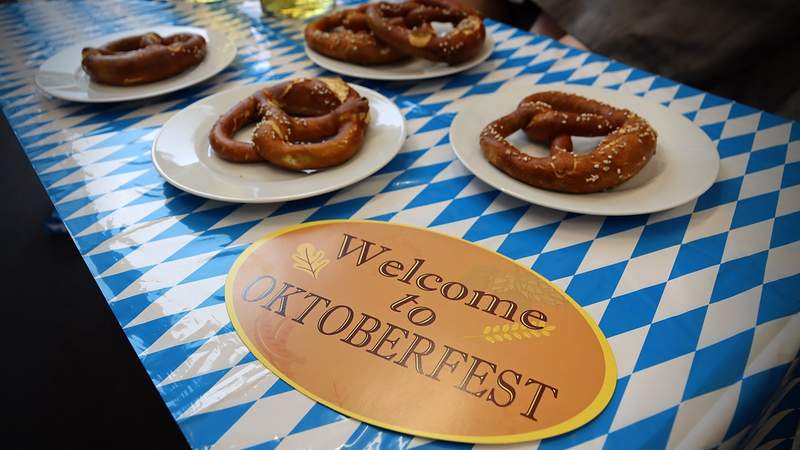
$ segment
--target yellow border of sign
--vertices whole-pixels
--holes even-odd
[[[365,220],[324,220],[289,226],[275,231],[261,238],[249,246],[235,261],[228,274],[225,286],[225,294],[226,308],[237,334],[254,355],[270,370],[294,388],[310,398],[330,408],[360,421],[398,432],[438,440],[480,444],[508,444],[537,440],[563,434],[583,426],[602,412],[610,401],[616,386],[617,376],[616,363],[607,340],[591,316],[565,292],[538,273],[505,256],[468,241],[433,230],[404,224]],[[497,436],[476,436],[433,433],[405,428],[381,422],[358,414],[319,398],[286,376],[272,365],[257,349],[243,332],[232,305],[233,297],[232,291],[235,277],[240,267],[248,257],[252,253],[263,244],[277,237],[300,229],[327,224],[328,223],[375,223],[423,230],[459,240],[482,250],[496,254],[526,269],[555,289],[578,309],[594,332],[602,348],[606,368],[602,387],[591,404],[578,414],[566,421],[544,429],[528,433]]]

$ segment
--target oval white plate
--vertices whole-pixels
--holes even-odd
[[[379,80],[416,80],[440,77],[468,70],[484,62],[491,54],[494,48],[494,41],[488,32],[482,49],[473,59],[457,65],[450,66],[445,63],[439,63],[417,58],[412,58],[401,62],[375,66],[363,66],[333,59],[319,53],[311,49],[306,45],[305,50],[308,57],[316,64],[335,73],[364,79]]]
[[[396,155],[406,139],[404,119],[397,106],[384,96],[370,89],[351,84],[358,92],[370,101],[370,122],[363,147],[354,157],[342,165],[311,173],[293,172],[266,163],[233,163],[220,159],[210,146],[208,136],[215,121],[235,104],[257,90],[274,83],[265,83],[237,87],[200,100],[179,112],[164,124],[153,144],[152,159],[157,170],[169,183],[180,189],[205,198],[240,203],[266,203],[293,200],[315,196],[347,186],[363,179],[380,169]],[[254,127],[252,125],[237,132],[236,139],[248,140]]]
[[[40,89],[54,97],[66,100],[89,103],[99,103],[125,101],[143,99],[169,93],[201,82],[217,74],[232,62],[236,54],[236,45],[225,34],[194,27],[156,26],[108,35],[76,44],[63,49],[45,61],[38,70],[35,76],[35,82]],[[196,33],[205,37],[207,42],[207,55],[200,64],[176,76],[160,81],[136,86],[122,87],[105,85],[93,82],[81,67],[81,50],[85,47],[96,47],[119,38],[145,33],[151,31],[166,36],[182,32]]]
[[[505,86],[494,94],[472,97],[461,102],[456,106],[459,111],[451,126],[450,139],[456,155],[467,168],[481,180],[506,194],[535,204],[565,211],[588,214],[618,216],[650,213],[669,209],[695,199],[708,189],[716,179],[719,168],[719,155],[714,145],[707,135],[683,116],[657,103],[634,95],[592,86],[557,84],[535,85],[528,81],[521,80]],[[647,119],[658,133],[656,154],[640,173],[621,185],[604,192],[589,194],[567,194],[535,188],[510,177],[489,163],[484,156],[479,145],[479,134],[488,123],[512,111],[524,97],[533,93],[548,90],[556,90],[570,92],[631,110]],[[508,137],[517,147],[534,155],[543,156],[547,154],[546,146],[529,142],[524,133],[518,132]],[[577,151],[589,151],[600,139],[574,138]]]

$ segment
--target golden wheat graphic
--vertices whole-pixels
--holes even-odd
[[[492,344],[520,340],[550,336],[552,331],[556,328],[554,325],[548,325],[540,330],[533,330],[525,328],[521,328],[519,323],[512,324],[496,325],[488,325],[484,327],[481,337],[485,340]]]
[[[325,253],[321,250],[317,250],[313,244],[309,243],[303,243],[298,246],[295,253],[291,256],[294,261],[293,267],[307,273],[317,279],[321,270],[331,262],[327,259],[324,259]]]

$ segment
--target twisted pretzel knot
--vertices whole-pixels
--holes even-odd
[[[655,153],[657,134],[644,119],[628,110],[618,108],[573,94],[551,91],[530,95],[523,100],[515,111],[492,122],[480,134],[480,145],[488,161],[512,177],[532,186],[555,191],[574,193],[588,193],[602,191],[618,185],[628,180],[641,170]],[[507,141],[506,137],[522,128],[531,140],[549,142],[549,155],[545,157],[535,157],[524,153]],[[597,137],[606,136],[591,152],[583,154],[574,154],[571,136]]]
[[[292,170],[314,170],[341,164],[351,158],[362,146],[368,123],[369,102],[340,79],[317,78],[313,79],[300,78],[271,86],[258,91],[241,101],[218,119],[211,131],[209,138],[211,146],[220,158],[235,162],[252,162],[265,161]],[[251,143],[233,140],[234,133],[246,125],[258,121]]]
[[[155,33],[147,33],[143,35],[132,36],[116,40],[97,48],[83,48],[82,53],[82,67],[92,80],[99,83],[111,85],[126,86],[142,84],[162,80],[176,75],[201,62],[206,54],[206,41],[202,36],[190,33],[178,33],[165,38]]]

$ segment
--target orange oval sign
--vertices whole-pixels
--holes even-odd
[[[234,327],[247,346],[270,370],[307,396],[351,417],[389,429],[430,438],[473,443],[508,443],[545,438],[578,428],[599,414],[611,398],[616,380],[616,367],[607,342],[594,321],[570,297],[539,275],[505,257],[465,241],[422,229],[381,222],[359,221],[323,221],[283,229],[256,242],[237,259],[226,281],[226,302]]]

